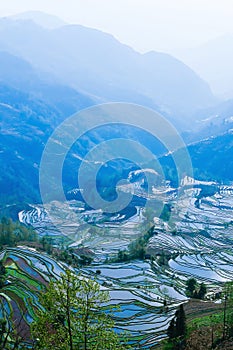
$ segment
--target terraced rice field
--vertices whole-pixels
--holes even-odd
[[[85,245],[93,250],[95,254],[95,259],[92,265],[81,269],[83,275],[91,276],[95,275],[102,286],[110,291],[111,304],[121,305],[121,310],[115,313],[116,331],[129,330],[136,348],[149,348],[157,343],[166,333],[166,329],[177,305],[186,300],[185,293],[185,282],[189,277],[194,277],[200,282],[204,282],[208,285],[209,296],[221,287],[225,281],[233,280],[233,227],[232,223],[233,203],[233,188],[225,186],[220,186],[210,195],[203,194],[206,190],[206,184],[204,190],[197,183],[193,189],[187,182],[178,201],[174,195],[174,191],[166,191],[166,202],[170,201],[173,209],[172,222],[167,223],[155,217],[155,235],[150,239],[147,249],[150,254],[155,256],[162,253],[176,253],[174,258],[170,259],[167,264],[161,267],[156,261],[135,261],[119,264],[106,262],[106,258],[110,258],[120,249],[125,249],[131,241],[138,237],[143,223],[143,208],[137,207],[136,214],[124,220],[117,221],[117,217],[111,219],[105,217],[101,211],[85,211],[83,207],[79,202],[51,203],[56,224],[50,222],[45,209],[39,206],[34,206],[30,212],[20,212],[20,220],[27,224],[33,224],[40,234],[65,234],[71,240],[73,246]],[[17,300],[15,289],[19,287],[23,302],[38,305],[35,290],[48,281],[51,275],[57,277],[64,266],[45,256],[39,255],[35,252],[17,249],[7,251],[5,255],[14,255],[8,268],[9,274],[13,282],[8,288],[12,291],[11,300]],[[29,309],[27,319],[34,316],[32,305]],[[95,223],[93,230],[88,230],[86,223]],[[5,303],[10,307],[9,301],[5,298]],[[167,307],[163,306],[166,299]],[[26,299],[25,295],[32,296]],[[97,275],[96,270],[101,270]],[[164,198],[164,192],[160,195]],[[25,282],[20,284],[20,280]]]
[[[48,262],[32,251],[27,249],[10,248],[1,253],[1,257],[4,261],[7,273],[7,283],[1,290],[0,294],[1,302],[3,306],[2,311],[3,309],[8,317],[12,311],[13,313],[13,318],[16,322],[16,324],[21,336],[27,340],[29,335],[29,328],[28,324],[32,321],[35,316],[34,314],[35,308],[39,308],[38,297],[38,293],[49,281],[52,274],[56,274],[58,276],[62,270],[57,262]]]
[[[151,269],[149,264],[135,261],[134,263],[125,265],[97,265],[101,270],[101,274],[98,279],[103,289],[109,290],[111,298],[110,305],[120,305],[121,309],[115,313],[116,327],[117,331],[127,330],[131,332],[132,336],[133,342],[147,344],[154,343],[159,336],[163,334],[172,315],[175,304],[185,297],[172,288],[166,290],[166,282],[170,283],[168,279],[164,276],[164,285],[161,289],[161,284],[159,280]],[[22,314],[21,326],[24,330],[24,335],[27,339],[29,329],[27,325],[31,322],[34,317],[34,309],[39,307],[38,300],[38,293],[53,275],[57,279],[66,266],[55,261],[48,256],[39,254],[35,251],[22,248],[12,248],[7,250],[2,254],[7,270],[7,284],[2,290],[0,295],[5,311],[9,314],[11,309],[17,319]],[[170,294],[169,300],[173,300],[174,304],[169,307],[167,311],[164,309],[163,302],[165,296]],[[84,276],[91,276],[95,275],[95,267],[80,270]]]

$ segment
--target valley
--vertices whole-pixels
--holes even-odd
[[[94,3],[84,2],[75,6],[68,0],[62,9],[62,0],[52,15],[34,11],[11,16],[2,9],[0,20],[0,307],[0,348],[7,350],[77,350],[113,350],[130,349],[197,350],[218,348],[225,341],[233,342],[233,100],[230,64],[224,56],[228,51],[231,58],[232,35],[215,41],[201,49],[185,50],[184,57],[197,72],[171,54],[172,48],[161,51],[155,44],[159,38],[176,41],[176,28],[186,20],[182,32],[191,46],[197,30],[198,17],[190,37],[191,13],[185,11],[185,3],[175,19],[174,28],[170,31],[170,21],[177,5],[167,6],[164,17],[157,1],[147,19],[141,16],[148,5],[133,3],[122,38],[101,26],[108,11],[107,6],[94,13]],[[107,23],[123,29],[128,0],[124,0],[124,7],[114,8],[112,1]],[[139,26],[142,40],[151,40],[151,51],[139,53],[134,45],[128,46],[128,30],[135,43]],[[78,16],[85,17],[82,12],[85,3],[90,7],[86,15],[88,25],[78,21]],[[163,26],[159,30],[157,14],[162,18]],[[201,338],[205,333],[208,338],[207,346]],[[138,8],[133,29],[133,11]],[[213,90],[222,92],[222,96],[214,95]],[[211,52],[218,55],[210,62]],[[56,16],[62,10],[61,18]],[[63,18],[66,11],[71,13]]]

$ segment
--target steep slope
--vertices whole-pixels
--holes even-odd
[[[212,138],[207,139],[189,147],[189,151],[191,156],[194,169],[194,173],[198,178],[212,180],[214,179],[220,182],[229,181],[233,181],[233,134],[231,129],[230,131],[222,135]]]
[[[7,50],[0,52],[0,109],[2,138],[0,142],[1,152],[1,166],[2,172],[0,180],[1,199],[4,204],[20,201],[39,202],[38,169],[41,155],[45,144],[54,127],[66,117],[80,109],[90,106],[99,101],[122,100],[141,103],[165,111],[172,119],[176,117],[176,124],[178,110],[180,119],[190,110],[210,103],[213,99],[208,87],[188,68],[180,62],[167,55],[154,52],[142,55],[121,44],[110,35],[79,26],[64,26],[54,30],[45,29],[30,21],[2,19],[0,23],[0,48]],[[161,146],[141,132],[124,129],[118,130],[109,128],[101,133],[96,132],[81,139],[72,149],[66,162],[67,170],[64,174],[65,187],[67,191],[73,188],[77,181],[77,157],[72,155],[84,156],[90,147],[102,140],[122,136],[132,136],[153,149],[156,155],[166,153]],[[124,163],[119,166],[115,163],[108,166],[104,178],[110,178],[112,185],[123,175],[131,170],[131,164]],[[204,158],[208,149],[203,148]],[[29,61],[18,57],[14,55],[20,55]],[[200,166],[205,161],[200,158]],[[211,166],[206,176],[212,172]],[[89,96],[95,96],[94,102]],[[195,150],[192,155],[195,160]],[[228,177],[226,172],[222,175]]]
[[[36,69],[26,61],[9,53],[0,51],[0,82],[7,85],[29,94],[33,98],[43,101],[57,110],[57,117],[53,120],[48,121],[54,125],[56,125],[65,118],[78,111],[94,104],[94,102],[90,97],[75,90],[70,87],[60,83],[53,76]]]
[[[195,114],[196,123],[192,123],[190,128],[183,133],[183,137],[187,144],[189,144],[192,142],[196,142],[202,140],[206,138],[215,137],[228,132],[229,130],[233,129],[233,100],[229,100],[222,102],[215,106],[207,109],[201,110]]]
[[[48,121],[49,119],[54,120],[58,112],[46,104],[31,98],[28,94],[19,91],[2,84],[0,84],[0,127],[1,131],[0,148],[1,155],[0,160],[1,173],[0,176],[0,200],[1,204],[8,203],[13,204],[13,203],[29,201],[38,201],[39,197],[38,184],[38,169],[41,155],[45,141],[52,132],[52,128]]]
[[[0,48],[23,57],[36,67],[44,71],[51,73],[65,83],[81,91],[87,92],[103,101],[131,101],[153,107],[159,106],[160,110],[166,111],[170,114],[170,118],[174,117],[183,119],[189,115],[194,109],[209,106],[215,101],[207,84],[202,80],[190,69],[181,62],[168,55],[153,52],[145,55],[139,54],[127,46],[123,45],[110,35],[93,29],[83,27],[79,25],[68,25],[52,30],[45,29],[30,21],[2,19],[0,23]]]
[[[39,188],[38,171],[41,157],[45,143],[55,127],[67,117],[80,110],[94,104],[94,102],[87,96],[69,87],[58,83],[54,77],[36,70],[27,62],[17,57],[5,52],[0,52],[0,128],[1,132],[0,147],[0,164],[1,168],[0,181],[0,198],[1,204],[12,204],[20,202],[36,202],[40,201]]]
[[[223,134],[213,137],[209,137],[201,141],[195,143],[188,146],[188,150],[192,161],[194,176],[197,179],[206,181],[211,181],[215,180],[221,183],[232,182],[233,180],[233,133],[231,128],[229,131]],[[172,161],[172,156],[169,154],[165,156],[160,158],[161,163],[165,172],[170,180],[176,185],[176,172],[174,164]]]

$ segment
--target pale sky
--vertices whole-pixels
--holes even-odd
[[[153,50],[164,51],[172,53],[176,49],[187,48],[197,46],[202,43],[209,40],[225,34],[233,33],[233,0],[0,0],[0,16],[5,16],[26,11],[37,10],[56,15],[68,22],[81,24],[87,26],[99,29],[112,34],[122,42],[127,44],[142,52]]]

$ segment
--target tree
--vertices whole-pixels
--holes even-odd
[[[193,297],[195,291],[197,286],[197,282],[195,278],[191,278],[187,280],[186,283],[186,294],[191,297]]]
[[[176,336],[178,337],[182,336],[181,337],[185,336],[186,332],[186,318],[183,306],[183,304],[181,304],[175,314],[176,320]]]
[[[20,318],[14,319],[12,309],[9,314],[7,313],[2,300],[0,302],[0,312],[1,316],[0,321],[0,349],[9,350],[18,350],[18,349],[22,350],[27,348],[24,344],[23,336],[22,331],[23,327],[22,323],[25,316],[25,314],[22,314]]]
[[[183,305],[181,304],[176,312],[174,317],[171,321],[167,331],[167,334],[169,338],[169,342],[170,346],[172,343],[172,349],[183,349],[185,345],[186,327],[186,318],[184,310]]]
[[[233,282],[227,282],[224,287],[224,307],[223,314],[224,312],[223,319],[223,339],[227,338],[228,337],[232,337],[233,335]]]
[[[167,334],[170,340],[174,339],[176,337],[175,324],[175,317],[173,318],[172,319],[167,330]]]
[[[160,254],[157,262],[160,266],[166,266],[168,262],[168,260],[163,250],[162,249],[161,256]]]
[[[4,286],[6,279],[6,270],[4,264],[3,266],[3,262],[4,261],[0,260],[0,289]]]
[[[205,295],[207,291],[206,285],[203,282],[199,285],[196,280],[195,278],[191,278],[186,281],[186,295],[192,298],[200,299],[204,299]]]
[[[18,242],[23,241],[27,241],[31,242],[33,241],[37,241],[37,236],[36,232],[31,229],[27,228],[18,222],[14,222],[10,219],[3,217],[0,222],[0,244],[1,246],[6,245],[11,246],[15,246]]]
[[[198,293],[198,299],[204,299],[205,295],[207,291],[207,289],[204,283],[201,283],[200,286]]]
[[[110,314],[103,311],[102,305],[110,300],[107,292],[101,291],[98,282],[83,278],[74,274],[68,269],[58,281],[52,281],[49,285],[46,291],[40,298],[42,308],[37,311],[36,320],[32,325],[32,335],[36,343],[36,348],[46,350],[52,349],[61,350],[74,350],[79,349],[90,350],[94,349],[111,350],[117,349],[121,350],[130,348],[120,343],[119,337],[113,330],[114,323]]]

